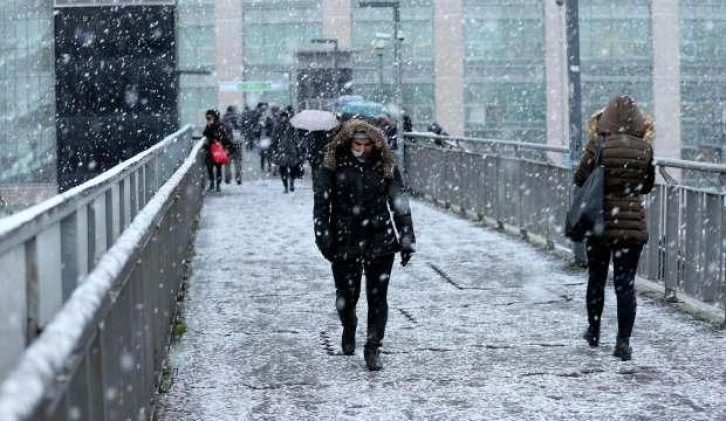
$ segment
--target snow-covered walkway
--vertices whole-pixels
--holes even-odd
[[[341,331],[334,307],[334,288],[329,265],[316,251],[312,231],[312,191],[307,179],[294,194],[283,195],[280,179],[246,180],[241,187],[224,185],[222,193],[206,195],[184,313],[188,330],[173,351],[174,376],[170,392],[162,398],[161,411],[163,420],[316,420],[461,419],[500,420],[726,420],[726,335],[641,296],[633,339],[634,361],[622,362],[611,356],[616,327],[615,297],[609,284],[601,348],[590,349],[580,337],[586,323],[584,303],[585,272],[566,273],[561,260],[544,254],[519,241],[419,202],[412,203],[419,251],[405,270],[396,263],[389,292],[390,316],[383,352],[384,371],[368,373],[362,357],[366,305],[363,293],[358,310],[360,320],[356,356],[342,356],[339,344]]]

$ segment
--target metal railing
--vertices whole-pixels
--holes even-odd
[[[184,262],[193,233],[192,226],[201,206],[204,173],[199,155],[201,143],[193,144],[188,126],[146,151],[86,183],[28,210],[0,221],[0,275],[10,307],[3,306],[3,356],[6,369],[14,367],[0,387],[0,420],[38,419],[139,419],[148,417],[152,396],[166,354],[177,293],[183,278]]]
[[[551,153],[569,153],[565,147],[494,140],[435,136],[421,133],[407,134],[406,168],[411,189],[430,198],[492,220],[500,226],[512,227],[526,236],[538,236],[549,246],[570,249],[571,243],[564,235],[563,227],[569,204],[573,169],[554,163]],[[662,285],[667,299],[676,299],[680,293],[713,307],[726,309],[726,189],[695,188],[680,184],[667,174],[669,170],[703,172],[719,180],[726,180],[726,165],[708,164],[655,157],[655,163],[666,182],[657,185],[645,200],[650,239],[643,251],[638,275]]]

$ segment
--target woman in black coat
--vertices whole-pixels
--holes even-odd
[[[372,125],[359,120],[347,121],[326,149],[326,155],[317,177],[314,192],[314,224],[316,243],[324,257],[331,262],[336,288],[336,308],[343,326],[342,347],[344,355],[352,355],[355,350],[355,332],[357,324],[356,306],[360,293],[362,272],[366,274],[366,291],[368,302],[368,332],[364,352],[365,361],[370,370],[380,370],[382,366],[379,351],[384,335],[388,312],[387,291],[395,253],[401,252],[401,264],[406,266],[415,250],[415,238],[408,199],[404,196],[401,178],[395,163],[396,159],[381,131]]]
[[[270,157],[275,164],[279,166],[279,171],[284,187],[284,193],[288,193],[288,191],[295,191],[294,179],[298,177],[298,167],[304,159],[303,151],[298,142],[298,138],[294,128],[290,125],[287,112],[280,112],[280,119],[272,137],[272,142],[270,148]]]

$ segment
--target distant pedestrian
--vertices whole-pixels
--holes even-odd
[[[228,185],[231,181],[232,175],[232,167],[234,167],[234,177],[237,184],[241,184],[242,180],[242,156],[243,152],[242,129],[242,116],[237,110],[235,106],[230,105],[222,117],[222,122],[230,135],[231,133],[232,147],[230,153],[231,163],[225,166],[225,181]]]
[[[603,234],[590,236],[586,239],[589,277],[587,291],[588,328],[583,336],[592,347],[599,346],[601,319],[604,303],[604,292],[610,259],[612,254],[614,273],[614,285],[617,298],[618,329],[614,356],[624,360],[631,360],[632,350],[629,342],[635,321],[637,304],[634,286],[634,280],[641,251],[648,238],[642,195],[650,192],[654,185],[655,175],[651,142],[655,133],[651,118],[642,111],[629,96],[617,96],[611,100],[603,110],[592,117],[589,123],[590,138],[583,156],[577,168],[574,179],[576,185],[582,186],[595,167],[599,141],[602,142],[601,162],[605,170],[604,205],[605,228]]]
[[[302,131],[304,149],[309,163],[312,177],[313,189],[316,185],[316,179],[324,158],[326,145],[329,143],[333,135],[334,131]]]
[[[222,178],[222,166],[213,162],[211,154],[211,147],[214,142],[220,142],[228,154],[233,147],[231,137],[226,128],[221,122],[219,112],[213,109],[210,109],[205,112],[206,124],[203,134],[205,139],[203,146],[205,153],[205,162],[210,182],[209,191],[213,190],[220,191],[220,186]]]
[[[279,173],[283,183],[284,189],[284,193],[295,192],[295,179],[299,176],[298,171],[298,167],[304,159],[304,155],[296,135],[295,129],[289,124],[289,120],[287,112],[281,111],[278,117],[279,118],[277,126],[273,134],[270,149],[270,157],[275,164],[279,166]]]
[[[355,335],[357,324],[356,306],[360,295],[362,273],[366,275],[366,293],[368,302],[367,337],[364,349],[364,358],[369,370],[379,370],[383,368],[379,350],[384,337],[388,314],[387,294],[395,253],[401,252],[401,264],[406,266],[415,250],[415,238],[409,203],[403,192],[403,187],[395,156],[380,130],[365,122],[353,119],[345,123],[327,148],[323,164],[316,179],[317,186],[314,190],[314,229],[317,246],[325,258],[331,262],[336,289],[336,308],[343,327],[341,343],[343,354],[352,355],[355,351]]]
[[[396,150],[398,145],[398,137],[396,123],[392,119],[385,115],[380,115],[375,117],[373,121],[374,125],[380,129],[383,133],[387,141],[389,146],[392,150]]]
[[[434,122],[429,126],[428,131],[438,136],[449,136],[449,134],[436,122]],[[435,138],[434,143],[439,146],[444,146],[445,142],[441,139],[436,139]]]
[[[402,124],[404,133],[405,132],[412,132],[413,130],[413,125],[412,120],[409,114],[408,115],[407,113],[403,115],[403,119]]]

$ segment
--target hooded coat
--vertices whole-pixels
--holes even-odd
[[[335,137],[327,146],[323,164],[316,179],[316,187],[314,191],[314,224],[316,243],[324,256],[329,260],[344,260],[360,258],[376,258],[402,251],[415,252],[415,238],[409,203],[403,192],[402,180],[395,163],[395,156],[381,131],[369,124],[359,120],[351,120],[344,125]],[[371,157],[362,161],[353,156],[350,144],[356,131],[363,131],[375,143]]]
[[[272,136],[272,142],[270,146],[271,159],[276,165],[294,167],[303,161],[304,157],[302,149],[298,143],[297,136],[294,129],[286,119],[281,119]]]
[[[604,213],[605,227],[603,238],[608,244],[622,246],[645,244],[649,240],[642,195],[650,192],[654,185],[655,173],[651,143],[654,135],[652,120],[642,112],[632,99],[626,96],[619,96],[612,99],[604,109],[594,115],[588,123],[590,138],[583,156],[575,172],[574,183],[581,187],[594,169],[599,139],[603,138],[602,160],[605,170],[604,201]]]

